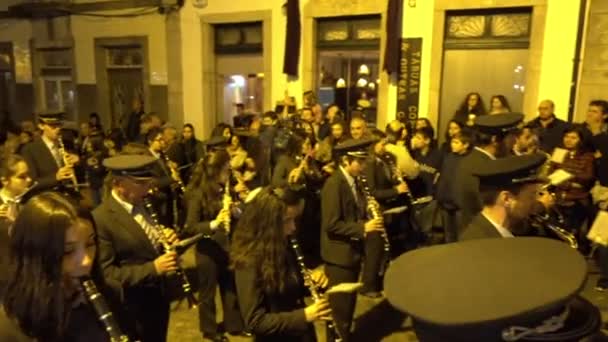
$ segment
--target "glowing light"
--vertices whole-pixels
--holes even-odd
[[[368,82],[365,78],[360,78],[357,82],[357,84],[356,82],[357,87],[363,87],[367,86]]]
[[[232,83],[231,85],[235,87],[244,87],[245,85],[245,79],[243,76],[239,75],[234,75],[230,77],[232,79]]]
[[[366,64],[363,64],[359,67],[358,71],[359,75],[369,75],[370,73],[370,71],[367,65]]]
[[[336,88],[346,88],[346,82],[343,78],[339,78],[336,83]]]

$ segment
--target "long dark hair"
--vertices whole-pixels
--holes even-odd
[[[287,242],[284,235],[283,220],[287,207],[299,204],[299,196],[291,190],[269,186],[261,189],[252,201],[247,204],[234,232],[232,239],[230,256],[232,269],[248,268],[253,267],[258,276],[259,286],[269,293],[281,293],[284,289],[287,276],[287,266],[286,262],[287,250]]]
[[[8,316],[15,319],[25,334],[41,341],[60,341],[67,324],[67,319],[71,306],[64,291],[62,266],[66,231],[81,217],[91,221],[84,211],[80,211],[67,199],[60,194],[47,192],[36,196],[29,200],[15,220],[10,241],[9,253],[10,264],[6,291],[4,299],[4,309]]]
[[[188,123],[187,123],[183,125],[183,128],[189,128],[192,132],[192,137],[190,140],[190,141],[193,145],[196,141],[196,138],[194,126],[192,124]],[[180,140],[181,140],[185,142],[185,139],[183,139],[183,129],[182,130],[182,135]]]
[[[201,203],[203,216],[208,218],[213,217],[221,210],[221,201],[218,200],[221,188],[219,181],[220,174],[224,168],[230,161],[230,157],[225,150],[218,150],[208,154],[196,165],[187,188],[188,195],[187,198],[191,199],[193,195],[197,194],[201,196]]]

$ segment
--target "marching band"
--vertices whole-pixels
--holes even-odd
[[[562,128],[560,142],[546,137],[548,114],[524,125],[524,115],[515,113],[467,116],[450,121],[445,143],[439,147],[430,122],[390,122],[385,131],[369,127],[363,114],[346,119],[337,106],[329,106],[325,118],[317,107],[249,117],[248,127],[219,126],[204,143],[195,138],[193,125],[184,124],[182,138],[169,137],[176,129],[146,119],[146,132],[137,131],[124,147],[125,134],[98,131],[90,126],[81,136],[65,132],[62,113],[38,114],[38,131],[33,140],[0,161],[0,341],[166,341],[172,302],[184,300],[198,313],[201,337],[206,341],[228,341],[230,336],[254,337],[259,341],[356,341],[353,320],[358,297],[387,298],[396,309],[413,315],[415,332],[422,341],[450,341],[446,334],[432,332],[443,324],[450,326],[448,314],[433,316],[412,294],[395,291],[406,278],[417,283],[416,275],[406,274],[403,260],[435,260],[432,251],[454,257],[452,267],[471,271],[476,262],[463,255],[469,245],[472,253],[494,244],[498,249],[487,255],[501,257],[500,242],[482,242],[489,239],[530,236],[563,241],[562,245],[584,256],[598,250],[600,269],[608,268],[608,242],[596,231],[589,233],[596,217],[605,219],[606,185],[596,170],[603,170],[606,156],[608,101],[592,101],[588,123]],[[482,336],[493,313],[478,309],[484,319],[477,320],[468,336]],[[509,326],[521,321],[510,316],[500,340],[515,340]],[[446,274],[433,273],[432,291],[440,291]],[[564,341],[559,328],[553,329],[544,341]],[[506,250],[530,252],[530,246],[504,243]],[[599,336],[598,324],[588,324],[589,330],[575,336]],[[219,291],[224,323],[217,322],[216,299]],[[608,289],[608,274],[602,274],[596,290]],[[404,286],[403,291],[425,291],[421,284]],[[183,252],[194,254],[194,263],[183,262]],[[568,253],[550,244],[551,253]],[[587,311],[586,319],[595,319],[595,310]],[[548,140],[554,141],[551,150],[543,150]],[[557,181],[554,173],[568,174]],[[568,254],[573,265],[579,259]],[[592,114],[600,110],[599,122]],[[468,341],[466,335],[453,341]]]

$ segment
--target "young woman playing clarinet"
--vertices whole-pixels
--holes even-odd
[[[317,341],[312,322],[330,319],[331,312],[327,300],[319,296],[313,304],[306,306],[304,302],[306,285],[314,293],[317,287],[327,286],[327,279],[322,271],[309,271],[297,257],[297,241],[293,238],[296,228],[295,221],[303,208],[303,203],[294,192],[273,187],[267,187],[260,190],[258,194],[247,204],[234,232],[231,247],[231,266],[234,270],[240,308],[248,328],[255,336],[257,341],[269,342],[276,341]],[[309,280],[309,284],[305,284],[303,277]]]
[[[94,290],[93,279],[101,286],[94,267],[94,260],[96,256],[96,234],[89,212],[79,210],[64,197],[56,193],[43,193],[30,199],[17,216],[11,231],[9,254],[8,282],[2,308],[0,306],[0,341],[42,341],[46,342],[67,341],[108,342],[112,336],[118,342],[126,341],[115,324],[105,303],[100,302],[102,296],[96,296],[94,300],[88,301],[89,296],[83,287]],[[105,312],[99,313],[96,309],[104,307]],[[105,322],[99,321],[102,315]]]

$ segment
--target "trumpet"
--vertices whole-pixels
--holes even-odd
[[[362,191],[366,199],[367,203],[367,214],[370,219],[383,219],[383,216],[380,210],[380,205],[371,193],[367,180],[366,176],[359,176],[362,186]],[[383,275],[387,265],[390,259],[390,242],[385,228],[381,234],[384,243],[383,247],[384,251],[384,255],[386,260],[381,264],[380,275]]]
[[[66,152],[64,143],[62,138],[60,136],[57,141],[58,145],[58,148],[61,155],[61,157],[65,166],[71,167],[73,172],[70,181],[72,182],[72,186],[75,192],[80,192],[79,185],[76,175],[74,171],[73,164],[69,163],[68,159],[68,155]]]
[[[117,323],[105,300],[97,288],[94,282],[89,277],[83,277],[81,281],[82,288],[87,299],[92,306],[96,313],[100,322],[101,322],[110,338],[110,342],[130,342],[128,336],[123,333]]]
[[[306,266],[304,262],[304,256],[302,252],[298,241],[295,236],[290,236],[289,240],[291,247],[293,250],[302,276],[305,284],[308,288],[312,298],[315,303],[323,297],[318,287],[311,278],[310,271]],[[334,333],[335,337],[334,342],[340,342],[343,340],[341,334],[339,330],[335,325],[333,318],[332,320],[328,322],[328,329]]]
[[[160,224],[158,220],[158,216],[153,208],[153,205],[149,198],[144,199],[144,204],[154,224],[155,229],[157,230],[157,234],[158,238],[164,249],[165,253],[173,252],[178,253],[176,245],[170,244],[166,237],[164,232],[162,231],[164,227]],[[185,272],[182,268],[179,262],[177,268],[175,272],[176,276],[180,279],[182,289],[187,299],[189,308],[195,308],[198,306],[198,302],[194,295],[191,284]]]

